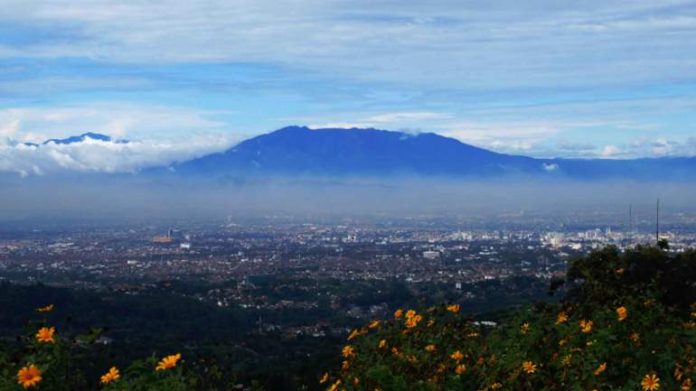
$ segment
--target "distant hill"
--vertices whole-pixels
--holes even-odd
[[[454,139],[431,133],[412,134],[372,129],[310,129],[306,127],[290,126],[273,132],[249,139],[223,152],[209,155],[172,166],[173,171],[182,175],[209,176],[233,175],[238,176],[270,175],[277,176],[295,175],[314,176],[389,176],[410,175],[434,177],[463,177],[490,178],[510,176],[588,179],[619,178],[637,180],[663,179],[682,180],[696,179],[696,158],[665,158],[622,160],[592,159],[540,159],[498,153],[466,144]]]
[[[49,139],[41,143],[44,145],[52,143],[55,144],[71,144],[83,142],[88,139],[107,142],[123,143],[127,143],[127,140],[114,140],[109,136],[97,133],[88,132],[82,134],[78,136],[73,136],[62,139]]]

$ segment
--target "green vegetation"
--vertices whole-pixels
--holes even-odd
[[[550,293],[563,292],[564,298],[498,313],[495,318],[472,318],[460,303],[435,306],[425,299],[417,310],[401,309],[387,320],[377,319],[352,331],[343,347],[328,346],[334,352],[330,357],[318,346],[301,352],[314,352],[312,367],[300,377],[314,379],[308,387],[338,390],[646,390],[691,390],[696,374],[696,251],[673,255],[660,248],[637,248],[623,254],[612,246],[571,262],[566,280],[552,282]],[[40,287],[45,296],[21,300],[14,288],[1,284],[4,326],[32,312],[25,336],[16,341],[4,340],[0,345],[0,390],[44,389],[49,390],[228,390],[240,381],[250,385],[256,376],[244,377],[244,372],[269,373],[268,368],[253,368],[249,362],[240,366],[228,353],[236,351],[243,355],[244,345],[237,344],[228,351],[220,341],[241,338],[249,334],[238,334],[254,325],[243,313],[212,308],[203,312],[193,301],[167,301],[164,296],[125,297],[81,295],[77,301],[62,296],[66,292]],[[125,358],[111,347],[98,343],[104,330],[89,328],[90,308],[107,307],[113,316],[130,323],[141,359]],[[263,352],[276,352],[278,360],[290,345],[317,344],[315,340],[298,338],[288,342],[259,337],[256,347],[264,345]],[[394,303],[413,293],[397,285],[384,291],[382,299]],[[193,347],[186,338],[200,342],[201,333],[219,345],[217,352],[209,344]],[[480,288],[502,290],[510,284],[488,282]],[[148,347],[147,338],[158,333],[167,337]],[[430,292],[440,300],[455,302],[451,294],[439,295],[436,289]],[[515,279],[516,289],[529,290],[529,281]],[[321,376],[323,366],[336,362],[337,368]],[[253,388],[283,389],[265,381]],[[358,302],[369,303],[369,296],[355,296]],[[176,322],[176,311],[187,319],[184,323]],[[277,380],[281,385],[291,369]],[[17,309],[15,301],[24,303],[22,309]],[[256,362],[265,362],[254,352]],[[73,314],[67,321],[62,312]],[[90,326],[102,327],[101,321]]]
[[[638,248],[623,254],[611,247],[572,262],[564,284],[554,284],[554,289],[564,285],[568,291],[560,304],[541,303],[512,314],[497,327],[486,326],[460,315],[458,306],[432,307],[422,311],[397,311],[392,320],[372,323],[354,331],[342,352],[343,360],[341,368],[319,379],[331,390],[439,390],[443,389],[464,390],[691,390],[696,375],[696,251],[674,256],[656,248]]]

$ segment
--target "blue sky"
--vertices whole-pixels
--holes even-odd
[[[183,158],[225,148],[239,140],[295,123],[315,127],[373,127],[414,132],[432,131],[497,151],[543,157],[626,157],[696,155],[696,1],[484,1],[361,1],[98,1],[74,0],[28,1],[0,0],[0,140],[34,141],[94,131],[151,143],[150,147],[176,146],[166,154],[168,159],[180,152]],[[6,148],[0,154],[0,168],[16,164]]]

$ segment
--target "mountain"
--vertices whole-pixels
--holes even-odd
[[[527,173],[544,171],[543,163],[527,157],[500,154],[462,143],[456,140],[431,133],[413,134],[372,129],[310,129],[306,127],[291,126],[247,140],[224,152],[210,155],[174,166],[175,170],[180,173],[209,175],[215,173],[256,174],[268,174],[281,175],[290,174],[338,176],[353,175],[418,175],[435,176],[465,175],[486,176],[510,173]]]
[[[306,127],[291,126],[244,141],[226,151],[173,165],[171,171],[184,175],[213,177],[218,176],[237,176],[246,177],[259,175],[270,176],[389,176],[410,175],[436,177],[461,177],[490,178],[509,176],[591,179],[620,178],[634,180],[651,180],[658,179],[689,180],[696,179],[696,158],[663,158],[623,160],[593,159],[541,159],[497,153],[463,143],[457,140],[430,133],[412,134],[372,129],[310,129]]]
[[[89,132],[82,134],[78,136],[73,136],[62,139],[49,139],[41,143],[44,145],[52,143],[62,145],[84,142],[88,139],[107,142],[123,143],[127,143],[127,140],[114,140],[109,136],[97,133]]]

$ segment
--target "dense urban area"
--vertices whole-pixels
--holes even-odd
[[[27,318],[15,314],[13,297],[34,298],[36,307],[45,303],[47,297],[70,313],[65,328],[98,327],[101,348],[124,360],[178,344],[189,356],[214,357],[221,364],[238,369],[233,380],[241,385],[259,381],[271,389],[294,389],[316,377],[318,364],[335,361],[335,351],[353,328],[368,321],[389,316],[396,308],[423,306],[446,302],[457,303],[479,321],[496,322],[496,311],[547,297],[549,282],[563,277],[569,260],[610,244],[622,248],[655,242],[656,234],[669,242],[669,251],[678,252],[696,245],[696,216],[685,214],[664,215],[659,229],[653,216],[586,214],[575,216],[545,216],[519,213],[479,218],[418,216],[411,218],[302,218],[280,215],[257,218],[227,217],[217,222],[109,223],[87,222],[36,226],[28,222],[3,223],[0,228],[0,296],[7,311],[3,314],[2,339],[13,340]]]

